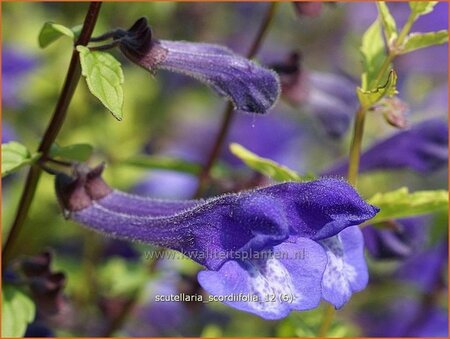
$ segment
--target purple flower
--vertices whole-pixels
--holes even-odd
[[[159,69],[163,69],[183,74],[194,78],[208,85],[219,94],[229,99],[234,105],[236,110],[247,112],[266,113],[275,103],[279,95],[279,81],[277,76],[274,72],[264,68],[249,60],[234,53],[226,47],[212,44],[178,41],[156,40],[152,38],[152,32],[145,18],[140,18],[128,31],[122,30],[117,30],[114,39],[119,42],[119,47],[127,58],[146,69],[153,72]]]
[[[20,101],[19,93],[23,84],[24,77],[36,66],[36,60],[32,57],[16,49],[9,47],[3,47],[2,52],[2,103],[4,107],[6,106],[13,107],[17,105]]]
[[[111,236],[154,244],[179,251],[203,265],[210,270],[199,273],[199,282],[210,293],[219,295],[223,292],[257,295],[258,300],[247,301],[225,300],[229,304],[239,309],[255,313],[267,319],[276,319],[285,316],[291,309],[300,310],[310,309],[317,306],[322,295],[321,283],[324,272],[329,278],[323,285],[330,294],[332,289],[343,289],[342,296],[337,300],[329,298],[326,291],[322,296],[340,308],[348,299],[351,293],[364,287],[367,280],[367,273],[362,253],[362,237],[357,229],[347,227],[357,225],[373,217],[379,209],[365,203],[350,185],[341,180],[325,179],[303,183],[284,183],[241,193],[229,194],[205,200],[165,201],[126,194],[109,188],[100,177],[102,166],[92,170],[78,169],[76,177],[57,176],[56,189],[59,200],[70,218],[92,229]],[[282,300],[272,303],[265,298],[283,295],[293,298],[289,302]],[[339,279],[339,283],[330,285],[329,280]]]
[[[291,119],[282,114],[285,112],[276,112],[278,113],[261,116],[256,119],[253,115],[243,114],[236,115],[224,144],[227,145],[233,142],[239,143],[262,157],[266,157],[291,168],[298,169],[299,165],[299,153],[303,153],[305,131]],[[203,118],[200,123],[189,118],[181,117],[176,123],[174,134],[163,147],[158,149],[160,153],[169,156],[181,158],[192,162],[205,163],[205,156],[210,150],[211,145],[203,141],[213,138],[217,121]],[[140,195],[151,195],[157,197],[173,199],[188,199],[196,192],[197,178],[189,174],[170,171],[153,170],[133,187],[133,192]],[[224,147],[220,155],[220,161],[233,168],[242,167],[244,163],[229,151],[228,147]],[[193,129],[196,133],[190,133]]]
[[[11,127],[12,126],[5,121],[2,121],[2,127],[1,131],[2,137],[2,143],[7,143],[11,141],[16,140],[16,135],[14,129]]]
[[[402,281],[406,281],[415,286],[421,291],[425,293],[431,293],[443,285],[443,275],[448,259],[448,246],[447,242],[443,241],[432,247],[415,253],[405,261],[396,273],[396,278]]]
[[[418,217],[406,218],[392,221],[392,228],[384,229],[379,229],[370,225],[363,228],[364,241],[367,249],[372,256],[378,259],[399,259],[408,257],[418,250],[422,247],[426,237],[426,229],[428,218],[423,216]]]
[[[326,251],[328,259],[322,282],[322,294],[323,298],[340,309],[350,298],[352,293],[360,291],[366,287],[368,280],[368,272],[364,257],[364,245],[362,233],[358,226],[349,227],[342,231],[338,235],[319,241]]]
[[[351,121],[352,115],[356,109],[358,104],[355,92],[356,83],[344,76],[336,74],[319,72],[312,72],[302,69],[301,64],[301,55],[293,51],[284,63],[270,65],[280,76],[282,92],[282,97],[295,106],[303,105],[316,116],[329,136],[337,138],[342,136],[347,131]]]
[[[438,118],[424,121],[414,125],[410,128],[397,133],[371,147],[361,155],[360,166],[360,172],[365,172],[377,170],[409,168],[420,173],[428,173],[442,168],[447,165],[448,153],[448,122]],[[335,165],[331,168],[325,171],[324,175],[345,175],[348,168],[348,159]]]
[[[443,309],[434,305],[430,305],[426,302],[421,302],[410,297],[396,297],[398,298],[387,300],[382,300],[359,312],[358,318],[365,336],[372,337],[448,337],[448,317],[447,312]]]

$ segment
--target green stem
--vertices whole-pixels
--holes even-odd
[[[351,141],[349,157],[348,179],[349,183],[355,186],[357,185],[361,148],[363,138],[366,113],[367,109],[360,106],[357,111],[354,125],[352,141]],[[394,46],[390,49],[389,53],[381,66],[377,75],[369,87],[372,88],[377,87],[385,74],[397,55],[396,50],[402,45],[404,40],[410,31],[416,17],[415,15],[411,13],[394,44]]]
[[[41,159],[47,159],[51,146],[54,142],[64,122],[68,108],[79,80],[81,74],[79,62],[79,54],[74,48],[65,81],[51,120],[46,130],[39,146],[38,151],[42,154]],[[2,250],[2,269],[6,268],[8,263],[13,256],[15,247],[25,220],[27,216],[38,185],[41,173],[41,169],[38,165],[34,165],[29,170],[14,221]],[[101,6],[101,2],[91,2],[86,15],[80,35],[75,45],[87,45],[92,34],[98,15]]]
[[[398,47],[402,45],[404,40],[410,31],[416,19],[417,18],[415,14],[411,13],[410,14],[407,21],[403,27],[397,38],[395,42],[395,47]]]
[[[360,157],[362,141],[363,137],[366,109],[360,106],[356,113],[356,116],[354,125],[353,136],[350,147],[348,175],[347,176],[348,180],[351,185],[356,186],[358,177]]]
[[[352,138],[350,146],[348,175],[347,176],[349,183],[354,186],[357,186],[362,140],[363,140],[366,112],[367,114],[367,108],[359,106],[356,112]],[[377,87],[389,68],[396,56],[396,50],[402,45],[404,40],[409,32],[416,18],[416,16],[411,13],[406,23],[402,29],[399,35],[380,68],[374,80],[369,84],[369,88]],[[325,337],[328,331],[335,313],[333,306],[329,304],[327,304],[321,326],[318,335],[320,337]]]
[[[220,129],[213,144],[213,146],[205,164],[199,174],[197,189],[194,197],[197,198],[201,197],[206,189],[210,179],[210,172],[219,155],[226,137],[231,126],[234,115],[233,104],[228,103],[224,111]],[[273,20],[278,3],[276,2],[271,2],[269,7],[257,33],[256,37],[251,46],[246,56],[247,58],[252,59],[258,52]]]
[[[326,304],[325,307],[321,325],[318,332],[318,337],[326,337],[332,323],[334,316],[336,312],[334,307],[330,304]]]

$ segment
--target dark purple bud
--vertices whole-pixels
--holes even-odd
[[[144,68],[153,72],[158,67],[160,63],[166,59],[167,55],[167,50],[161,47],[158,41],[152,39],[152,32],[146,18],[139,18],[128,31],[118,29],[114,38],[114,39],[120,41],[119,47],[126,57]]]
[[[118,30],[115,39],[119,42],[120,50],[132,61],[151,72],[162,69],[179,73],[192,77],[206,84],[212,88],[219,94],[227,98],[233,102],[235,109],[246,112],[265,113],[274,105],[279,95],[279,81],[276,73],[262,67],[222,46],[211,44],[180,41],[156,40],[152,38],[152,34],[145,18],[140,18],[128,31]]]
[[[360,171],[365,172],[379,170],[383,170],[409,168],[420,173],[428,173],[439,169],[447,165],[448,157],[448,123],[441,119],[430,119],[417,124],[408,129],[401,131],[371,147],[362,154],[360,162]],[[348,167],[348,159],[335,165],[331,168],[325,171],[324,175],[338,175],[342,176],[346,174]]]
[[[34,256],[23,259],[21,264],[22,270],[26,277],[34,300],[35,301],[40,312],[47,315],[53,315],[59,312],[64,303],[64,298],[62,293],[66,279],[64,273],[60,272],[52,272],[50,267],[52,259],[52,256],[50,252],[45,252]]]
[[[65,301],[62,291],[65,285],[66,279],[64,274],[60,272],[56,273],[52,273],[45,276],[32,278],[30,280],[30,288],[31,292],[39,310],[45,314],[49,315],[53,315],[58,313],[63,306]]]
[[[301,68],[301,54],[297,52],[292,52],[288,57],[286,61],[278,64],[274,64],[269,67],[279,74],[280,79],[282,95],[286,100],[294,105],[298,105],[305,102],[307,98],[309,90],[305,74]]]
[[[22,260],[22,269],[24,273],[27,277],[33,277],[46,275],[50,273],[50,265],[52,257],[51,252],[44,252],[32,257],[28,257]]]
[[[332,236],[348,226],[356,225],[374,216],[378,212],[376,208],[365,203],[351,187],[343,181],[332,179],[325,179],[317,181],[304,183],[286,183],[246,192],[226,195],[205,200],[167,201],[135,196],[114,190],[98,200],[85,188],[82,195],[78,190],[74,191],[72,184],[57,180],[56,189],[60,202],[69,202],[62,207],[69,212],[72,219],[104,234],[119,238],[145,242],[177,250],[211,269],[216,269],[226,261],[233,252],[259,251],[283,242],[291,235],[302,236],[318,240]],[[88,197],[85,201],[90,204],[82,209],[73,209],[72,194]],[[82,182],[78,177],[75,181]]]
[[[323,4],[320,2],[305,2],[301,1],[303,2],[293,2],[293,4],[297,13],[297,15],[301,16],[316,17],[320,15],[321,13]]]

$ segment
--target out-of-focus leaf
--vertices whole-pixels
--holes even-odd
[[[24,166],[34,163],[39,157],[39,153],[31,154],[25,146],[17,142],[13,141],[2,145],[1,151],[2,155],[2,177],[10,174],[18,170]]]
[[[374,82],[386,56],[384,43],[381,30],[381,24],[379,19],[377,18],[364,34],[362,38],[362,43],[360,49],[362,55],[363,67],[363,73],[361,79],[361,86],[363,90],[368,90],[378,87]]]
[[[410,1],[409,3],[408,1],[411,10],[416,16],[416,17],[427,14],[433,11],[434,7],[438,2],[439,1]]]
[[[384,32],[385,34],[386,40],[388,43],[397,37],[397,28],[395,20],[391,14],[388,7],[384,1],[379,1],[381,2],[377,2],[377,6],[379,14],[383,23]]]
[[[252,169],[273,179],[273,180],[281,182],[286,181],[300,181],[313,180],[312,176],[302,176],[296,172],[269,159],[260,157],[252,152],[248,150],[244,147],[236,143],[232,143],[230,146],[230,151],[236,156],[243,161],[246,165]]]
[[[375,217],[368,222],[371,223],[376,223],[394,219],[407,217],[411,216],[431,213],[448,209],[448,191],[443,190],[425,191],[419,191],[412,193],[408,192],[408,188],[405,187],[397,190],[385,193],[378,193],[368,200],[368,202],[380,208],[380,212]]]
[[[83,162],[88,160],[91,155],[93,151],[93,147],[89,144],[75,144],[67,146],[61,147],[53,143],[50,153],[50,157],[60,157],[64,159],[78,161]]]
[[[106,108],[109,109],[117,120],[122,120],[123,114],[122,110],[123,104],[123,92],[122,85],[124,81],[123,70],[122,72],[121,64],[109,53],[98,51],[90,51],[87,47],[81,46],[76,46],[80,54],[80,61],[82,69],[82,73],[86,80],[90,92],[99,99]]]
[[[139,155],[126,160],[124,163],[127,164],[148,169],[163,169],[170,170],[187,173],[195,175],[199,173],[201,169],[201,165],[196,163],[190,162],[177,158],[165,156],[147,156]]]
[[[408,36],[401,50],[400,49],[401,55],[418,49],[427,47],[435,45],[443,44],[448,42],[448,30],[443,30],[439,31],[426,33],[413,33]]]
[[[3,285],[2,292],[2,338],[22,337],[25,333],[28,324],[34,320],[35,314],[35,306],[32,300],[26,295],[14,286],[7,285]]]
[[[40,48],[44,48],[46,47],[58,39],[63,36],[67,36],[73,40],[79,35],[82,26],[80,25],[69,28],[65,26],[51,22],[46,22],[43,26],[39,34],[38,40]]]
[[[136,262],[129,262],[121,258],[114,257],[107,261],[107,263],[98,270],[98,278],[101,285],[102,294],[103,293],[109,296],[126,296],[132,294],[146,282],[149,278],[147,271],[142,269],[142,263]]]
[[[385,84],[373,90],[366,91],[359,87],[357,89],[357,95],[361,105],[364,108],[369,108],[386,96],[390,97],[396,94],[397,92],[396,88],[397,76],[396,72],[392,69],[388,76],[388,78]]]
[[[280,322],[281,323],[277,326],[276,333],[277,337],[300,337],[304,338],[309,337],[316,337],[323,322],[323,308],[321,307],[316,308],[316,309],[299,313],[294,312]],[[327,333],[327,337],[335,338],[348,337],[353,337],[359,335],[356,327],[347,321],[347,322],[334,318],[331,323]]]

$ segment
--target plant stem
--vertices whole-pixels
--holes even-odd
[[[367,108],[360,106],[359,107],[356,114],[349,156],[348,180],[351,185],[356,186],[358,178],[361,148],[363,138],[366,112],[367,112]],[[404,40],[409,32],[416,18],[415,16],[411,14],[406,22],[393,46],[390,50],[386,58],[380,68],[374,80],[369,85],[370,88],[377,87],[396,56],[396,51],[398,47],[402,45]],[[331,304],[327,304],[324,312],[324,316],[322,322],[318,335],[320,337],[326,336],[332,321],[335,311],[335,310]]]
[[[353,135],[350,147],[348,175],[347,176],[348,180],[351,185],[356,186],[358,177],[360,157],[362,140],[364,131],[364,127],[365,119],[366,109],[360,106],[357,111],[354,126]]]
[[[357,186],[361,148],[363,138],[366,113],[367,109],[360,106],[357,111],[354,126],[353,135],[351,143],[349,157],[348,180],[351,185]],[[408,19],[401,31],[393,46],[390,50],[381,67],[376,77],[369,86],[371,88],[377,87],[385,74],[388,68],[394,60],[397,55],[396,52],[403,43],[413,24],[416,18],[417,17],[411,13]]]
[[[365,119],[367,108],[359,106],[356,112],[352,140],[350,146],[348,175],[347,177],[350,184],[356,187],[358,179],[361,148],[364,132]],[[396,51],[398,47],[402,45],[414,22],[415,18],[416,17],[411,14],[406,22],[393,46],[390,50],[379,70],[376,77],[369,85],[369,89],[372,88],[377,87],[396,56]],[[324,312],[324,316],[318,334],[319,337],[325,337],[331,325],[335,312],[335,310],[331,304],[327,304]]]
[[[325,307],[321,325],[320,326],[318,333],[318,337],[326,337],[327,334],[331,325],[335,312],[336,312],[332,304],[326,304]]]
[[[213,166],[218,157],[223,145],[225,139],[228,134],[235,112],[232,104],[228,103],[224,111],[221,126],[213,144],[213,146],[205,164],[200,172],[198,179],[198,185],[194,197],[198,198],[202,196],[208,184],[210,177],[210,173]],[[246,56],[247,58],[252,59],[258,52],[273,20],[278,3],[276,2],[271,2],[269,6],[255,38]]]
[[[81,75],[78,53],[74,48],[65,81],[51,120],[46,130],[37,151],[42,154],[41,159],[47,159],[50,149],[62,127],[66,116],[67,110]],[[3,248],[2,257],[3,268],[4,270],[13,255],[13,251],[34,197],[41,173],[41,168],[37,165],[33,165],[29,170],[14,221]],[[98,15],[101,6],[101,2],[91,2],[88,9],[80,35],[75,45],[87,45],[92,34]]]

